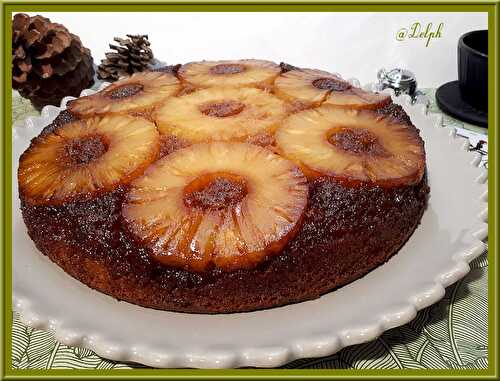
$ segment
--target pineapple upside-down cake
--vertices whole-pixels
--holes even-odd
[[[157,309],[205,313],[248,311],[312,299],[361,277],[396,253],[416,228],[426,206],[428,191],[423,140],[402,108],[387,95],[365,91],[328,72],[250,59],[246,60],[195,62],[132,75],[116,82],[97,93],[74,100],[31,143],[19,160],[18,181],[22,212],[29,234],[39,250],[73,277],[95,289],[125,301]]]

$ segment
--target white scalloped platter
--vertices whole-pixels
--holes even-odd
[[[412,105],[409,96],[394,98],[395,102],[402,104],[414,123],[421,131],[425,144],[431,193],[428,207],[418,228],[397,255],[361,279],[315,300],[251,313],[200,315],[158,311],[119,301],[91,289],[70,277],[37,250],[27,234],[19,208],[17,178],[13,178],[13,304],[24,322],[31,326],[55,331],[57,340],[65,344],[90,348],[103,357],[115,360],[136,362],[155,367],[229,368],[246,366],[275,367],[298,358],[330,355],[346,346],[373,340],[386,330],[406,323],[415,317],[417,311],[434,303],[443,297],[446,287],[463,277],[469,270],[468,263],[485,250],[487,233],[487,176],[485,170],[477,167],[480,157],[467,151],[468,141],[456,136],[454,131],[440,127],[440,116],[426,115],[424,105]],[[16,176],[19,156],[28,146],[30,140],[59,113],[60,108],[47,106],[40,117],[29,118],[22,124],[13,127],[13,176]],[[93,92],[87,89],[82,95]]]

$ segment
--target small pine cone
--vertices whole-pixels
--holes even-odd
[[[152,62],[154,57],[147,35],[127,35],[127,39],[117,37],[113,40],[120,45],[108,44],[113,51],[105,53],[106,58],[102,60],[97,70],[98,78],[104,80],[112,82],[117,80],[121,77],[130,75],[134,73],[151,69]]]

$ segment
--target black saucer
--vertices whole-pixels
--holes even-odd
[[[487,127],[487,112],[476,109],[462,99],[459,87],[459,80],[446,83],[438,88],[435,95],[438,107],[448,114],[462,121],[483,127]]]

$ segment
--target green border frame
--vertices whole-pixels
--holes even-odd
[[[0,188],[3,192],[0,214],[3,218],[0,238],[3,255],[0,268],[4,280],[0,283],[3,312],[0,316],[0,327],[3,339],[0,345],[0,378],[17,380],[42,377],[53,378],[98,378],[102,377],[125,378],[202,378],[210,379],[235,378],[253,379],[261,377],[268,378],[329,378],[338,377],[359,378],[363,377],[372,378],[401,377],[418,378],[431,376],[435,378],[467,378],[496,379],[498,375],[497,341],[498,327],[498,308],[496,291],[498,286],[497,266],[498,244],[496,234],[498,219],[498,182],[497,169],[498,147],[497,137],[498,129],[499,77],[498,64],[499,0],[466,1],[388,0],[375,3],[366,0],[342,1],[315,0],[310,2],[306,0],[242,1],[235,0],[219,1],[188,0],[159,3],[151,0],[123,3],[112,1],[85,0],[75,1],[32,1],[0,0],[1,10],[0,27],[4,37],[3,57],[1,61],[2,73],[0,83],[3,87],[2,117],[4,129],[0,136],[1,164]],[[45,12],[52,11],[81,12],[85,11],[156,12],[160,11],[181,12],[203,11],[208,12],[234,11],[243,12],[348,12],[488,12],[489,42],[489,165],[489,276],[488,291],[489,311],[488,318],[489,326],[488,337],[489,341],[488,370],[354,370],[244,369],[212,370],[180,369],[50,370],[24,370],[12,369],[11,357],[12,297],[12,163],[12,119],[11,68],[9,51],[11,42],[11,14],[19,11]]]

